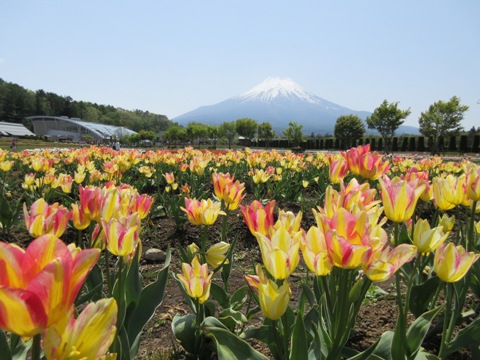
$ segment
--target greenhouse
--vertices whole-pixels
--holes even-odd
[[[15,136],[13,137],[21,136],[19,137],[26,136],[32,136],[36,135],[26,128],[21,124],[17,123],[13,123],[0,121],[0,136]]]
[[[32,122],[35,135],[62,138],[66,138],[75,141],[81,141],[86,136],[92,137],[96,140],[103,141],[107,141],[113,139],[120,139],[128,135],[137,134],[133,131],[124,127],[89,122],[76,118],[69,118],[65,116],[56,117],[52,116],[32,116],[27,118]]]

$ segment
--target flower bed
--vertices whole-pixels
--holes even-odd
[[[384,158],[366,145],[337,154],[303,154],[255,151],[198,151],[191,148],[174,151],[113,150],[105,147],[10,152],[0,151],[2,240],[0,262],[4,275],[0,277],[0,326],[6,333],[0,334],[0,351],[13,357],[29,353],[32,358],[62,359],[75,352],[83,356],[129,359],[148,356],[156,339],[151,335],[171,324],[169,335],[176,345],[163,344],[162,349],[177,349],[182,354],[199,358],[327,358],[399,358],[463,356],[476,357],[480,343],[475,335],[479,320],[476,304],[480,292],[479,231],[480,167],[468,161],[444,162],[439,156],[420,159],[396,157]],[[380,333],[357,347],[355,342],[363,331],[359,319],[367,323],[367,309],[387,300],[390,308],[379,317]],[[143,256],[149,247],[160,247],[165,253],[164,262],[156,266]],[[98,335],[91,337],[93,323]]]

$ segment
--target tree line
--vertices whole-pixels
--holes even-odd
[[[422,135],[431,139],[431,152],[442,152],[445,150],[439,140],[451,136],[457,135],[464,130],[460,122],[464,119],[464,114],[470,107],[461,104],[459,97],[453,96],[449,101],[438,101],[433,104],[424,112],[422,112],[419,118],[419,130]],[[366,122],[369,129],[377,130],[382,139],[383,146],[383,150],[387,151],[392,151],[392,141],[395,135],[396,130],[404,123],[404,119],[410,115],[410,109],[402,110],[398,107],[398,102],[389,102],[385,99],[374,111],[371,116],[367,117]],[[349,147],[358,139],[363,137],[366,131],[364,123],[358,116],[352,115],[346,115],[338,118],[336,122],[334,134],[336,138],[340,139],[345,146]],[[473,127],[470,131],[477,132]]]
[[[31,124],[26,123],[26,117],[39,115],[52,116],[66,116],[92,122],[125,127],[138,132],[144,129],[155,132],[157,132],[167,129],[172,123],[166,116],[139,110],[130,111],[121,108],[82,101],[75,101],[69,96],[61,96],[54,93],[41,90],[34,91],[26,89],[18,84],[7,82],[0,78],[0,120],[15,123],[23,123],[27,128],[31,128]]]

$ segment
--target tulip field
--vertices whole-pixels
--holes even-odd
[[[471,160],[447,161],[440,157],[384,155],[370,150],[369,144],[337,153],[300,153],[256,150],[230,151],[112,149],[105,147],[24,150],[17,152],[0,150],[0,360],[187,359],[480,359],[480,166]],[[161,251],[160,259],[148,257],[151,250]]]

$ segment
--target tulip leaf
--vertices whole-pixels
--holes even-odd
[[[17,344],[12,355],[12,360],[22,360],[26,359],[28,353],[32,346],[33,341],[31,340],[30,340],[26,342],[21,342]]]
[[[287,308],[285,312],[280,319],[282,322],[285,339],[289,339],[292,335],[293,326],[295,323],[295,315],[293,311],[290,306],[287,306]]]
[[[220,306],[224,309],[228,308],[230,305],[230,300],[228,295],[224,289],[216,283],[212,282],[211,285],[210,289],[210,293],[214,299],[218,302]]]
[[[375,342],[375,343],[365,350],[361,352],[356,351],[350,348],[343,348],[342,353],[343,357],[348,358],[348,360],[382,360],[383,358],[376,355],[374,353],[381,340],[381,338]]]
[[[409,307],[414,316],[417,318],[428,310],[428,306],[431,302],[435,296],[436,290],[441,283],[439,277],[433,277],[420,284],[412,287],[410,296]]]
[[[244,324],[248,322],[248,320],[242,312],[233,310],[232,308],[229,308],[225,309],[221,312],[220,313],[218,317],[221,322],[229,329],[233,329],[236,325],[240,325]]]
[[[409,352],[408,356],[414,356],[420,349],[422,343],[428,331],[433,320],[443,307],[444,306],[440,306],[425,313],[416,319],[409,328],[406,335],[407,340],[407,344]]]
[[[309,305],[312,306],[315,304],[315,295],[311,288],[306,283],[302,282],[301,284],[302,290],[299,301],[300,303],[302,299],[304,299],[308,300]]]
[[[127,308],[133,303],[136,305],[139,302],[142,290],[142,277],[139,270],[139,256],[140,246],[137,246],[137,249],[131,263],[127,273],[125,287]]]
[[[158,273],[156,281],[144,288],[141,294],[138,305],[130,317],[126,327],[129,341],[132,344],[139,344],[139,342],[135,339],[140,336],[143,329],[146,324],[152,317],[156,309],[161,303],[163,299],[168,278],[168,273],[170,262],[170,250],[167,250],[164,268],[162,268]]]
[[[103,294],[104,280],[103,272],[97,262],[92,268],[88,275],[86,280],[83,286],[85,292],[82,296],[78,295],[75,304],[77,306],[84,303],[91,301],[96,301],[102,298]]]
[[[235,291],[230,300],[230,304],[233,309],[237,311],[241,309],[247,300],[248,298],[248,292],[249,288],[246,284]]]
[[[195,346],[196,344],[195,333],[196,329],[195,322],[195,314],[188,314],[183,316],[175,315],[173,319],[171,324],[173,333],[175,337],[186,351],[192,354],[195,354],[197,350]]]
[[[1,328],[0,330],[0,353],[5,360],[12,360],[12,356],[8,342],[6,334]]]
[[[470,347],[472,354],[472,358],[480,359],[480,318],[477,317],[474,321],[469,324],[466,328],[461,329],[455,337],[450,342],[446,352],[445,356],[468,346]]]
[[[268,358],[256,350],[248,343],[226,329],[218,327],[206,327],[207,336],[211,337],[215,341],[219,360],[226,359],[224,360],[238,359],[267,360]]]
[[[380,359],[391,360],[392,358],[391,353],[392,355],[392,349],[391,351],[393,341],[394,333],[393,331],[385,331],[381,336],[374,349],[373,356],[379,357]],[[374,357],[371,358],[374,359]]]
[[[304,320],[300,311],[297,314],[292,335],[291,342],[291,346],[289,359],[294,360],[303,360],[308,358],[307,336],[304,324]]]

